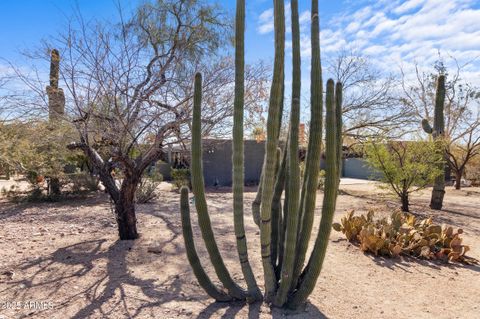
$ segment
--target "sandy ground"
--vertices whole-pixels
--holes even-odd
[[[383,259],[364,254],[344,240],[342,234],[333,232],[322,273],[305,309],[294,313],[273,309],[261,304],[221,304],[213,302],[198,285],[185,256],[179,213],[178,193],[163,191],[155,204],[138,205],[138,225],[142,237],[135,241],[118,242],[114,219],[107,197],[101,194],[73,202],[15,205],[2,201],[0,206],[0,318],[205,318],[333,318],[480,318],[480,265],[443,264],[413,259]],[[429,190],[412,199],[412,210],[419,215],[433,215],[437,222],[450,224],[464,229],[464,241],[471,246],[470,256],[480,259],[480,188],[471,188],[459,191],[449,188],[446,195],[445,208],[441,213],[428,210]],[[209,192],[208,197],[211,216],[221,251],[233,276],[240,281],[242,277],[237,259],[233,229],[231,192]],[[397,201],[380,192],[373,183],[344,182],[338,202],[335,220],[339,220],[346,210],[354,208],[358,212],[365,212],[370,206],[386,212],[398,207]],[[250,204],[256,194],[252,191],[246,194],[246,225],[250,257],[260,285],[263,285],[258,230],[251,217]],[[207,269],[212,272],[198,229],[195,225],[198,250]],[[318,193],[317,216],[320,212],[322,194]]]

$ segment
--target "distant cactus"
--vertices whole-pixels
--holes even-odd
[[[427,119],[423,119],[421,123],[423,129],[426,133],[431,134],[437,145],[437,151],[445,154],[445,151],[443,143],[444,139],[445,124],[444,119],[444,104],[446,91],[445,90],[445,75],[438,75],[435,100],[434,118],[433,129]],[[441,210],[443,205],[443,200],[445,192],[445,171],[444,162],[439,163],[439,169],[443,172],[435,179],[430,205],[431,208],[437,210]]]
[[[50,122],[56,119],[60,116],[64,114],[65,102],[65,96],[62,88],[58,88],[59,80],[60,54],[57,49],[53,49],[51,52],[50,78],[50,85],[46,87],[46,91],[48,96],[49,116]]]
[[[259,192],[252,208],[257,222],[260,227],[261,255],[264,271],[265,289],[264,300],[279,307],[297,308],[304,303],[315,287],[324,260],[335,209],[338,189],[339,151],[341,140],[337,126],[341,126],[341,119],[337,118],[341,104],[342,86],[339,82],[336,88],[333,80],[327,81],[326,102],[326,159],[327,167],[322,212],[319,230],[312,252],[305,267],[306,254],[312,230],[318,180],[322,138],[323,106],[319,35],[318,0],[312,0],[312,23],[311,110],[310,133],[305,170],[302,183],[298,158],[301,83],[300,48],[300,31],[298,9],[298,0],[291,0],[293,65],[292,98],[289,133],[284,153],[280,149],[279,135],[281,112],[283,102],[284,76],[285,17],[283,0],[274,0],[275,56],[267,124],[266,152]],[[188,190],[184,187],[181,192],[181,212],[187,255],[200,284],[208,294],[218,301],[233,299],[259,300],[259,291],[249,264],[243,219],[243,38],[245,1],[237,0],[236,65],[233,147],[234,215],[235,232],[241,267],[248,287],[247,292],[233,282],[220,255],[211,227],[204,191],[201,150],[201,74],[196,74],[195,81],[193,119],[192,125],[191,164],[192,185],[200,227],[205,244],[216,272],[227,293],[216,287],[208,277],[200,264],[194,247],[190,221]],[[282,207],[281,196],[285,189],[285,199]]]

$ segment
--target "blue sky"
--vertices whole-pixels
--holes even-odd
[[[18,52],[26,48],[38,45],[41,40],[54,36],[56,32],[61,32],[66,21],[74,12],[75,6],[79,8],[86,19],[105,19],[114,20],[118,18],[116,6],[117,1],[112,0],[20,0],[8,1],[0,1],[0,58],[14,59],[18,57]],[[261,22],[260,18],[261,14],[270,9],[272,0],[253,0],[247,1],[247,23],[246,48],[247,60],[252,61],[259,59],[270,59],[273,55],[273,39],[270,34],[260,34],[258,29]],[[329,5],[322,5],[322,16],[332,17],[341,7],[341,2],[335,3],[328,1]],[[222,1],[222,5],[233,15],[235,8],[235,0]],[[124,1],[120,0],[121,5],[127,9],[133,8],[137,4],[143,1],[135,0]],[[308,9],[306,5],[301,5],[300,9],[304,11]]]
[[[322,33],[321,37],[322,53],[323,57],[333,56],[341,49],[356,50],[371,57],[377,66],[387,72],[397,72],[401,66],[407,69],[415,62],[429,68],[438,57],[438,49],[447,60],[449,55],[456,57],[460,64],[477,59],[466,68],[465,78],[480,85],[480,1],[466,0],[382,0],[376,1],[364,0],[320,1],[320,12]],[[56,32],[61,32],[67,18],[73,14],[73,9],[77,4],[85,18],[110,19],[117,19],[116,0],[7,0],[0,2],[0,57],[22,64],[20,50],[37,46],[41,40],[54,36]],[[268,61],[273,57],[272,10],[272,0],[247,0],[247,23],[246,46],[247,61],[251,62],[261,58]],[[310,54],[308,21],[310,1],[300,1],[300,14],[302,18],[302,52],[305,78],[308,74],[309,54]],[[120,2],[127,10],[134,7],[140,0],[121,1]],[[229,0],[222,2],[233,15],[235,1]]]

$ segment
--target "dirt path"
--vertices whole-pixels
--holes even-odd
[[[299,318],[480,318],[480,266],[447,265],[415,260],[374,258],[364,254],[344,240],[340,233],[333,232],[324,267],[316,288],[305,310],[295,313],[288,313],[262,305],[220,304],[212,302],[198,285],[191,271],[185,255],[178,208],[178,193],[164,192],[156,204],[139,205],[139,229],[143,237],[135,242],[118,242],[112,211],[104,194],[71,203],[55,203],[19,205],[0,203],[0,318],[163,318],[280,318],[286,315]],[[427,208],[429,191],[412,199],[414,213],[433,214],[436,221],[448,223],[465,230],[464,241],[471,246],[470,256],[480,259],[480,188],[458,191],[449,188],[446,198],[445,212],[432,212]],[[241,273],[237,260],[233,230],[231,193],[209,193],[208,198],[211,216],[222,253],[234,277],[240,279]],[[339,198],[335,219],[339,220],[345,210],[352,209],[362,212],[373,206],[386,212],[399,205],[370,185],[354,184],[341,186],[344,192]],[[250,256],[260,284],[262,285],[259,239],[259,232],[252,220],[249,208],[255,193],[246,193],[246,225]],[[211,273],[211,266],[196,226],[197,248],[204,264]],[[318,195],[317,216],[321,206],[321,193]]]

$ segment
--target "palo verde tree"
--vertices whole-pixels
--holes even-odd
[[[437,146],[434,142],[412,141],[392,141],[385,143],[378,141],[369,141],[365,147],[365,153],[368,163],[381,174],[381,179],[384,183],[383,187],[399,197],[401,201],[401,207],[403,211],[409,212],[409,196],[412,192],[416,192],[429,186],[436,178],[442,174],[444,168],[439,166],[444,160],[443,155],[437,151]]]
[[[260,227],[261,253],[265,285],[264,300],[279,307],[297,308],[304,303],[314,288],[324,260],[335,208],[338,186],[338,156],[339,138],[336,115],[341,107],[341,85],[338,84],[336,93],[334,80],[327,81],[326,98],[326,154],[327,168],[322,213],[318,234],[310,257],[305,265],[307,249],[312,230],[318,178],[322,137],[323,103],[320,55],[318,1],[312,0],[312,20],[311,115],[309,144],[304,178],[301,182],[298,153],[301,80],[298,0],[291,0],[292,20],[293,77],[288,141],[284,154],[279,151],[279,135],[283,93],[285,32],[284,0],[274,0],[275,57],[267,121],[266,151],[261,182],[259,223]],[[203,238],[216,273],[226,291],[215,286],[202,266],[195,249],[191,226],[188,190],[185,186],[181,191],[181,209],[184,239],[188,258],[200,284],[210,296],[218,301],[239,300],[255,301],[259,299],[259,291],[249,264],[243,218],[243,187],[242,120],[243,96],[242,92],[243,42],[245,1],[239,0],[237,4],[236,27],[236,58],[234,151],[233,160],[234,220],[239,258],[248,289],[244,290],[232,278],[220,254],[212,229],[205,197],[201,153],[202,75],[195,75],[195,90],[191,153],[192,188],[195,196],[195,205]],[[285,189],[285,199],[282,206],[281,195]]]

